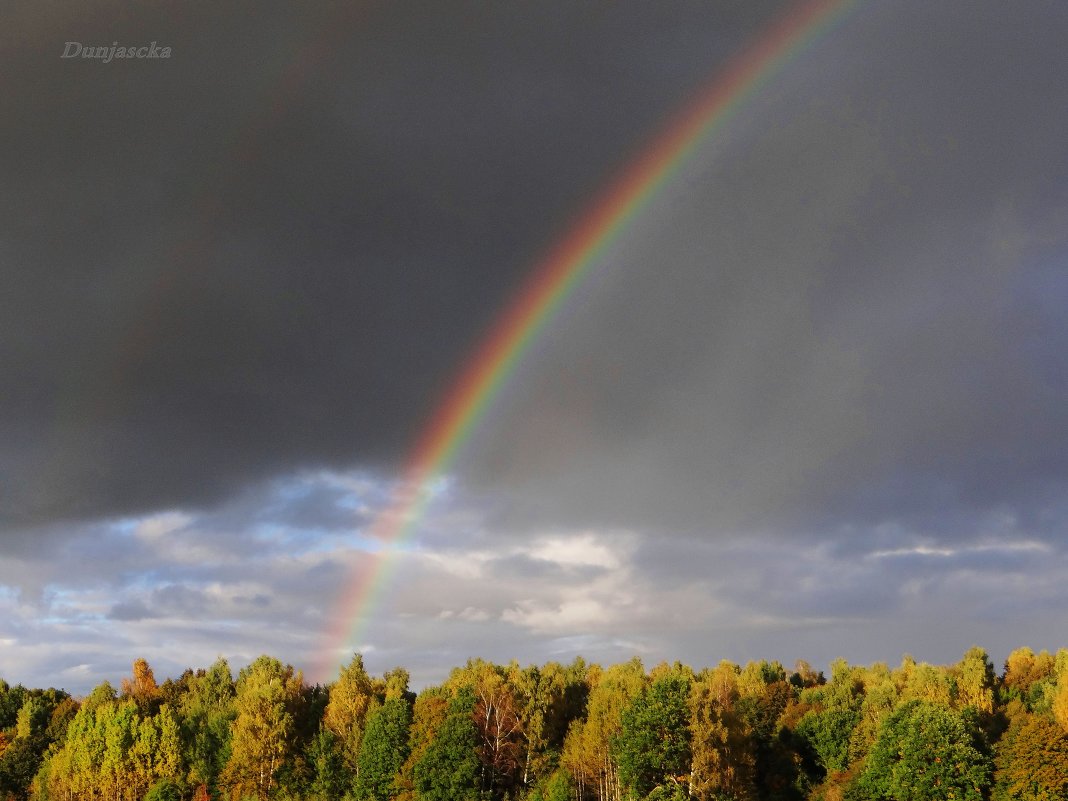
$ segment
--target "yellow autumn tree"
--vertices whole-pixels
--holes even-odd
[[[724,661],[714,669],[701,671],[693,682],[690,699],[692,764],[689,782],[689,793],[699,801],[726,798],[746,801],[755,797],[754,773],[755,761],[747,729],[735,711],[740,695],[738,685],[739,669],[731,663]]]
[[[592,684],[587,709],[587,718],[582,724],[573,726],[566,737],[561,764],[570,771],[584,798],[595,797],[601,801],[619,801],[623,796],[618,763],[612,752],[612,741],[621,732],[623,711],[649,682],[641,662],[637,657],[627,662],[611,666],[602,672],[591,667]]]
[[[376,700],[374,683],[365,668],[362,654],[356,653],[349,664],[341,669],[338,681],[330,687],[330,698],[323,715],[323,726],[337,737],[341,744],[343,757],[347,768],[354,776],[358,774],[358,757],[368,714]]]
[[[123,697],[132,699],[141,711],[151,714],[155,712],[154,706],[159,700],[159,689],[152,669],[144,658],[136,658],[132,666],[132,678],[124,678],[121,683],[121,693]]]
[[[973,646],[965,654],[954,670],[956,682],[956,701],[959,708],[972,708],[981,713],[992,714],[994,701],[994,688],[996,679],[993,667],[985,650],[977,646]]]
[[[303,679],[299,672],[271,657],[261,656],[240,672],[237,683],[235,705],[238,714],[232,725],[232,751],[221,781],[229,789],[234,800],[250,796],[265,801],[274,787],[277,773],[290,751],[295,709],[300,702]]]
[[[1059,676],[1052,702],[1051,709],[1053,715],[1058,724],[1066,731],[1068,731],[1068,670]]]

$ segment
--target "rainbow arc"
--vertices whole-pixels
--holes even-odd
[[[449,471],[477,426],[541,332],[550,324],[576,286],[581,283],[619,233],[684,166],[696,148],[710,137],[783,68],[836,24],[855,4],[855,0],[816,0],[796,5],[717,73],[703,92],[612,180],[554,248],[533,268],[528,279],[467,362],[411,452],[393,501],[374,521],[369,533],[385,547],[358,567],[340,600],[319,661],[319,671],[332,670],[342,648],[359,640],[391,573],[390,547],[410,536],[424,515],[429,501],[428,483]]]

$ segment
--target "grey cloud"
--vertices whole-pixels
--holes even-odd
[[[129,601],[120,603],[114,605],[108,614],[109,619],[119,621],[136,621],[154,617],[156,616],[142,603],[138,601]]]
[[[151,593],[151,603],[157,615],[171,617],[181,616],[191,619],[204,618],[209,610],[209,603],[202,592],[197,588],[182,584],[175,584],[171,583],[156,587]],[[213,617],[220,610],[215,610]]]
[[[153,2],[121,16],[99,2],[64,20],[48,16],[35,4],[15,5],[5,30],[3,106],[17,110],[2,132],[3,276],[0,420],[0,518],[6,526],[213,503],[262,478],[314,466],[395,465],[451,376],[534,259],[598,184],[781,4],[763,3],[721,7],[619,5],[610,12],[558,2],[538,9],[423,3],[379,8],[313,3],[295,9],[227,3],[185,14]],[[83,63],[58,58],[64,40],[140,42],[167,41],[174,53],[165,63]]]
[[[1063,444],[1068,433],[1063,377],[1068,327],[1048,296],[1063,297],[1065,286],[1049,267],[1063,259],[1068,202],[1063,144],[1053,132],[1068,126],[1059,96],[1068,67],[1036,5],[999,22],[993,5],[963,21],[949,6],[857,12],[841,39],[832,38],[777,82],[775,91],[694,157],[694,165],[603,257],[595,291],[580,293],[523,371],[498,418],[473,449],[481,483],[516,494],[516,517],[719,533],[743,531],[815,535],[895,521],[952,540],[973,537],[975,523],[996,511],[1039,518],[1058,505],[1068,483]]]
[[[988,647],[997,662],[1023,640],[1046,648],[1065,587],[1057,543],[1018,544],[1013,537],[942,546],[904,532],[870,538],[887,546],[860,554],[840,548],[840,542],[743,537],[724,540],[665,538],[654,533],[566,532],[533,535],[524,544],[505,537],[493,545],[477,528],[444,522],[470,519],[458,508],[443,508],[431,523],[449,536],[397,553],[389,587],[373,605],[345,611],[334,606],[361,554],[333,551],[320,557],[265,549],[256,559],[180,568],[181,581],[159,577],[147,586],[141,574],[117,572],[108,586],[69,587],[46,614],[34,614],[18,596],[0,594],[1,636],[17,639],[19,656],[4,673],[9,680],[32,676],[82,692],[105,676],[114,682],[127,673],[129,657],[146,656],[161,678],[225,655],[236,668],[265,650],[310,671],[335,614],[367,614],[354,641],[328,644],[340,648],[326,674],[309,678],[326,681],[352,650],[364,650],[368,666],[377,673],[400,663],[410,668],[418,686],[443,680],[445,668],[475,656],[527,663],[576,656],[612,663],[637,654],[649,663],[680,658],[696,665],[753,658],[806,659],[820,667],[839,654],[855,661],[896,661],[907,650],[928,661],[952,662],[974,641]],[[613,571],[568,561],[607,553],[617,561]],[[525,556],[535,552],[563,560]]]

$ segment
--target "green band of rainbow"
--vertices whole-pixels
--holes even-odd
[[[532,272],[531,276],[474,354],[430,422],[410,457],[394,502],[372,523],[371,536],[387,545],[403,540],[420,520],[428,500],[427,483],[449,470],[475,427],[518,366],[529,347],[618,234],[680,169],[694,150],[786,64],[818,38],[854,5],[855,0],[818,0],[797,5],[719,73],[705,91],[626,168]],[[324,680],[323,669],[332,670],[343,648],[358,641],[392,570],[388,547],[365,560],[344,589],[318,665],[319,679]]]

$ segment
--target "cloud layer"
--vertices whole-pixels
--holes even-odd
[[[391,549],[392,578],[385,592],[355,610],[338,605],[383,546],[360,537],[359,508],[373,509],[388,496],[389,484],[366,474],[308,473],[258,486],[214,510],[195,513],[167,512],[67,530],[64,549],[8,556],[0,567],[0,639],[4,646],[6,679],[85,692],[105,678],[117,683],[135,656],[146,657],[161,677],[208,664],[221,654],[238,667],[264,651],[291,661],[317,680],[331,680],[352,649],[361,649],[375,672],[405,664],[419,685],[441,681],[447,668],[473,656],[533,663],[575,657],[615,662],[637,654],[650,662],[680,658],[697,665],[754,658],[804,659],[821,666],[838,654],[854,661],[895,661],[907,650],[931,661],[950,662],[977,640],[999,661],[1022,642],[1046,643],[1066,599],[1063,542],[1026,531],[1015,520],[991,520],[984,532],[950,547],[916,532],[879,528],[862,531],[848,548],[835,538],[803,542],[750,538],[714,542],[703,536],[665,538],[651,533],[605,529],[501,531],[487,524],[487,499],[451,489],[437,497],[423,524],[434,535],[412,538]],[[338,621],[337,615],[367,616],[358,642],[339,642],[333,631],[353,628],[354,620]],[[335,527],[326,510],[354,525]],[[312,672],[327,648],[321,676]]]

